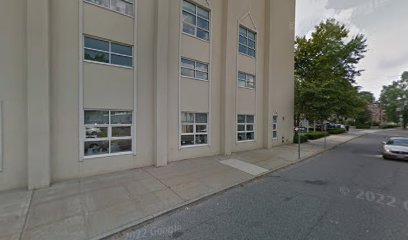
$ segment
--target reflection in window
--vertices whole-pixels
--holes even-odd
[[[134,15],[133,11],[134,12],[133,0],[85,0],[85,2],[89,2],[103,7],[108,8],[126,15],[132,16]]]
[[[238,86],[241,87],[254,89],[255,87],[255,76],[253,75],[241,72],[238,72]]]
[[[85,136],[84,147],[84,156],[103,155],[107,155],[115,153],[132,153],[132,111],[119,111],[97,110],[85,110],[84,115]]]
[[[108,63],[116,65],[131,67],[133,64],[133,49],[131,46],[115,43],[105,40],[98,39],[86,36],[84,38],[84,59],[86,60],[105,63]]]
[[[239,31],[239,52],[244,54],[247,55],[254,57],[256,56],[256,33],[251,31],[246,28],[242,26],[240,26]]]
[[[181,112],[181,146],[196,145],[203,145],[208,144],[208,113],[203,113]]]
[[[185,77],[189,77],[201,80],[208,80],[208,64],[197,61],[181,57],[181,75]]]
[[[183,1],[182,19],[183,23],[183,32],[194,36],[204,40],[209,40],[210,17],[209,11],[194,4],[187,1]]]
[[[251,141],[255,139],[255,122],[254,115],[245,115],[239,114],[237,117],[237,141]]]

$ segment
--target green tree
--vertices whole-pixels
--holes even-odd
[[[359,93],[362,98],[368,103],[366,104],[371,104],[375,102],[375,98],[373,93],[366,91],[362,91]]]
[[[362,70],[357,69],[356,64],[363,58],[366,51],[366,38],[362,35],[350,36],[349,31],[345,26],[332,18],[322,22],[316,27],[310,38],[302,37],[297,37],[295,44],[295,77],[296,81],[295,88],[295,117],[305,116],[309,121],[321,120],[325,120],[334,115],[336,118],[349,117],[356,115],[356,109],[360,106],[358,90],[354,85],[356,77],[361,75]]]

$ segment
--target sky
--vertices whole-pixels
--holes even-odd
[[[357,65],[359,69],[365,70],[360,77],[357,78],[357,84],[362,87],[362,91],[371,91],[378,99],[383,85],[388,85],[394,80],[399,79],[403,71],[408,71],[408,0],[296,0],[296,36],[309,36],[317,24],[328,18],[334,18],[344,24],[349,28],[352,35],[360,33],[364,34],[367,39],[367,52],[365,58]]]

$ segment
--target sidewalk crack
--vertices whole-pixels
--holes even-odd
[[[28,216],[30,212],[32,199],[34,191],[35,190],[30,190],[30,195],[28,200],[27,209],[26,209],[24,214],[25,214],[24,222],[22,228],[21,233],[20,231],[19,238],[17,239],[21,240],[24,232],[25,232],[26,228],[26,227]]]

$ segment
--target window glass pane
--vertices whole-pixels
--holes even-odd
[[[255,49],[255,41],[249,40],[248,41],[248,46],[251,48]]]
[[[195,68],[195,64],[194,61],[183,58],[181,60],[182,67],[193,69]]]
[[[250,124],[248,125],[246,125],[246,130],[249,131],[253,131],[254,130],[254,126]]]
[[[241,87],[246,87],[246,81],[244,80],[238,80],[238,86]]]
[[[132,142],[130,139],[126,139],[124,140],[112,140],[111,143],[111,153],[124,152],[128,152],[132,151]]]
[[[84,52],[84,59],[88,60],[101,62],[108,63],[109,63],[109,54],[104,52],[95,51],[93,50],[85,49]]]
[[[208,30],[209,30],[209,22],[206,20],[199,18],[197,20],[197,26],[203,29]]]
[[[245,131],[245,125],[240,124],[238,125],[237,126],[237,131]]]
[[[186,33],[193,35],[195,34],[195,30],[194,26],[190,25],[186,23],[183,23],[183,32]]]
[[[111,124],[132,124],[132,112],[130,111],[111,111]]]
[[[255,33],[254,33],[250,31],[248,31],[248,38],[252,40],[255,40]]]
[[[199,7],[197,7],[197,14],[198,16],[203,18],[209,20],[209,11],[206,10]]]
[[[193,145],[194,143],[194,135],[182,135],[181,138],[181,145]]]
[[[133,15],[133,9],[132,11],[133,6],[132,4],[121,0],[111,0],[111,9],[112,9],[119,12],[131,15]],[[130,12],[131,14],[128,13]]]
[[[246,123],[254,123],[254,116],[252,115],[246,115]]]
[[[204,72],[208,72],[208,66],[209,65],[205,64],[199,62],[196,62],[196,70],[198,70]]]
[[[87,156],[97,155],[104,154],[108,154],[109,152],[109,141],[88,141],[84,143],[84,155]]]
[[[237,135],[237,139],[238,141],[242,141],[246,140],[246,133],[238,133]]]
[[[189,13],[185,11],[183,11],[183,21],[184,23],[188,23],[195,26],[196,24],[196,17],[194,15]]]
[[[206,134],[204,135],[196,135],[195,138],[195,144],[207,144],[207,136]]]
[[[273,138],[277,138],[277,132],[275,131],[273,131]]]
[[[273,130],[276,130],[277,129],[277,125],[275,124],[271,125],[273,126]]]
[[[84,114],[84,124],[109,124],[109,113],[110,112],[106,111],[87,110],[86,110]]]
[[[248,55],[253,56],[251,57],[255,57],[255,50],[251,49],[248,49]]]
[[[246,140],[254,140],[254,132],[249,132],[247,133],[246,134]]]
[[[129,67],[133,65],[132,57],[119,56],[119,55],[112,54],[111,57],[111,63],[114,64],[124,66],[129,66]]]
[[[202,39],[205,40],[209,40],[209,32],[205,30],[197,29],[197,37]]]
[[[247,45],[247,38],[243,36],[239,36],[239,43],[245,45]]]
[[[131,136],[131,127],[129,126],[127,127],[112,127],[112,137],[126,137]]]
[[[245,123],[245,115],[238,115],[237,118],[238,123]]]
[[[195,116],[195,122],[198,123],[207,123],[207,114],[205,113],[196,113]]]
[[[111,43],[111,50],[112,52],[121,54],[130,56],[134,55],[132,53],[132,47],[124,45],[117,44],[115,43]]]
[[[246,54],[248,53],[248,51],[247,47],[243,46],[245,45],[239,44],[239,52]]]
[[[240,26],[239,33],[239,34],[246,37],[247,35],[247,30],[245,28],[241,27]]]
[[[196,125],[196,132],[199,133],[203,133],[207,132],[207,125]]]
[[[107,138],[108,136],[108,128],[106,127],[98,127],[95,126],[91,127],[86,127],[86,137],[87,139],[92,138]]]
[[[192,113],[182,112],[181,117],[181,122],[184,123],[194,123],[194,113]]]
[[[101,40],[88,37],[85,37],[84,44],[86,48],[90,48],[105,51],[109,51],[109,42]]]
[[[276,123],[278,118],[278,116],[274,115],[273,118],[273,122]]]
[[[196,72],[196,76],[195,74],[196,78],[206,80],[208,80],[208,74],[203,72],[197,71]]]
[[[238,73],[238,78],[241,80],[245,81],[246,79],[246,74],[241,72]]]
[[[190,77],[194,77],[194,70],[183,68],[181,68],[181,75],[184,76]]]
[[[109,7],[109,0],[85,0],[86,2],[90,2],[96,4],[106,7]]]
[[[191,2],[183,1],[183,10],[186,10],[192,12],[190,13],[195,13],[195,7],[196,9],[195,5],[190,3]]]
[[[182,133],[193,133],[193,125],[182,125]]]

